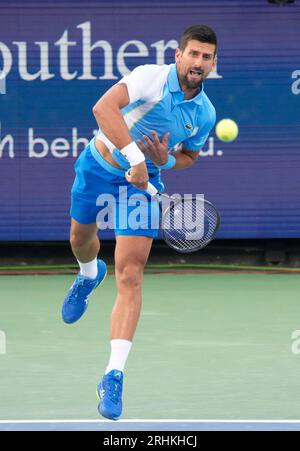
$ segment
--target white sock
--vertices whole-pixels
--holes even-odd
[[[89,262],[85,263],[83,263],[77,260],[80,267],[80,274],[85,277],[91,278],[92,279],[96,278],[98,272],[97,263],[97,256],[95,259]]]
[[[116,370],[124,372],[125,364],[132,345],[131,341],[120,339],[114,339],[110,341],[111,345],[111,353],[109,362],[105,372],[107,375],[111,370],[116,369]]]

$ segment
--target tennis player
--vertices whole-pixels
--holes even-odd
[[[162,170],[189,168],[197,159],[198,155],[215,123],[215,110],[204,91],[203,82],[210,72],[216,68],[217,37],[212,29],[204,25],[194,25],[185,30],[175,53],[175,64],[165,65],[144,65],[136,67],[130,74],[125,76],[102,96],[93,108],[93,112],[99,126],[99,132],[77,159],[75,166],[76,177],[71,191],[71,220],[70,243],[80,268],[77,278],[68,292],[62,307],[62,318],[67,323],[73,323],[81,317],[87,308],[89,295],[106,277],[106,263],[97,257],[101,246],[98,237],[97,216],[103,207],[96,202],[99,195],[108,194],[113,196],[116,208],[114,226],[116,239],[115,258],[115,272],[117,288],[117,295],[111,316],[110,330],[111,340],[111,354],[105,373],[96,390],[100,401],[98,408],[100,414],[115,421],[120,418],[122,411],[122,391],[124,367],[131,348],[141,309],[141,292],[143,271],[149,255],[153,239],[158,233],[158,226],[153,227],[153,215],[159,215],[159,207],[150,209],[151,197],[144,191],[149,180],[160,192],[164,190],[161,174]],[[140,196],[143,209],[138,227],[127,222],[120,224],[120,214],[130,216],[133,207],[124,204],[124,196],[120,197],[120,187],[126,191],[126,199]],[[131,167],[130,178],[125,172]]]

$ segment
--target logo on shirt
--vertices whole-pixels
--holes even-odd
[[[193,128],[193,127],[190,123],[186,123],[185,126],[186,129],[190,131],[190,136],[192,136],[196,135],[199,129],[199,127],[197,127]]]

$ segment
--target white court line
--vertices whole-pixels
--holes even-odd
[[[64,420],[52,419],[54,420],[0,420],[0,424],[8,424],[13,423],[17,424],[32,423],[73,423],[93,423],[97,424],[102,423],[115,423],[113,424],[122,423],[205,423],[210,423],[225,424],[236,423],[240,424],[243,423],[266,424],[270,423],[277,424],[300,424],[300,420],[249,420],[245,419],[241,420],[224,420],[208,419],[202,420],[172,419],[136,419],[138,420],[131,419],[125,420],[127,419],[118,420],[117,422],[110,420],[86,420],[88,419],[81,420],[77,419],[69,420],[62,419]]]

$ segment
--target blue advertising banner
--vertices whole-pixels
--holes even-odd
[[[91,108],[105,91],[136,66],[147,63],[168,64],[174,61],[174,54],[181,32],[190,25],[197,23],[207,24],[216,31],[219,41],[217,70],[205,81],[205,90],[217,110],[217,122],[224,118],[232,118],[239,126],[239,137],[232,143],[220,142],[213,130],[195,165],[184,171],[163,171],[163,179],[168,193],[202,193],[219,208],[223,220],[218,238],[282,238],[300,237],[300,8],[298,0],[282,7],[260,0],[202,0],[181,2],[163,1],[31,2],[24,3],[1,1],[0,6],[0,226],[0,240],[68,240],[70,195],[74,174],[73,166],[76,159],[97,129]],[[112,231],[101,233],[102,238],[113,238]]]

